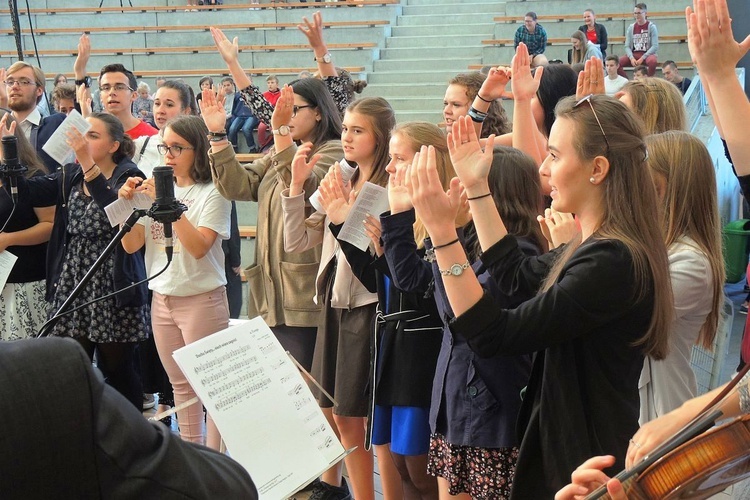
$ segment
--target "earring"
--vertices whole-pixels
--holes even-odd
[[[589,177],[591,178],[589,179],[592,184],[595,184],[596,179],[592,176],[593,177]]]

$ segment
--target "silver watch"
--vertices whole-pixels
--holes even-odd
[[[272,132],[275,135],[286,136],[290,134],[290,128],[286,125],[282,125],[277,129],[273,129]]]
[[[464,271],[470,267],[468,259],[464,264],[454,263],[449,269],[445,270],[440,270],[441,276],[458,276],[462,275]]]

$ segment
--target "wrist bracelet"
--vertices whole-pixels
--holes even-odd
[[[482,101],[486,103],[490,104],[494,101],[486,99],[482,97],[478,92],[476,95],[477,99],[478,98]]]
[[[469,201],[472,201],[480,199],[487,197],[489,197],[493,194],[489,192],[488,193],[474,197],[467,197],[468,202]]]
[[[476,123],[482,123],[487,117],[487,113],[483,113],[477,110],[476,110],[473,106],[469,108],[468,115],[471,119],[473,121]]]
[[[432,249],[435,250],[447,247],[459,242],[459,239],[457,238],[447,243],[441,245],[433,246]]]
[[[92,170],[96,167],[98,167],[98,166],[95,162],[90,168],[84,171],[83,172],[84,177]]]
[[[211,143],[220,142],[226,140],[227,140],[227,136],[225,135],[221,136],[217,136],[209,137],[209,142]]]
[[[227,131],[226,130],[223,130],[219,131],[210,131],[208,132],[208,136],[225,136],[227,135]]]

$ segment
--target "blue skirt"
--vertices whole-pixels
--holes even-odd
[[[415,456],[428,454],[430,441],[429,408],[398,406],[382,406],[376,405],[374,410],[372,441],[373,445],[381,445],[390,444],[390,448],[393,453],[408,456]]]

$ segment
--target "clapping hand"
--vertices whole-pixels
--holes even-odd
[[[408,185],[411,198],[418,215],[424,224],[429,234],[434,238],[437,233],[455,234],[454,222],[460,205],[459,184],[458,178],[452,178],[449,193],[444,192],[437,170],[434,146],[422,146],[420,152],[416,154],[409,170],[410,181]]]
[[[336,225],[343,224],[348,216],[357,194],[352,190],[347,197],[344,192],[339,163],[335,162],[331,167],[319,186],[320,200],[330,221]]]
[[[492,162],[495,135],[491,135],[487,138],[484,151],[483,152],[474,127],[470,117],[464,115],[452,124],[447,139],[450,156],[455,170],[469,197],[485,194],[490,191],[487,180]]]

